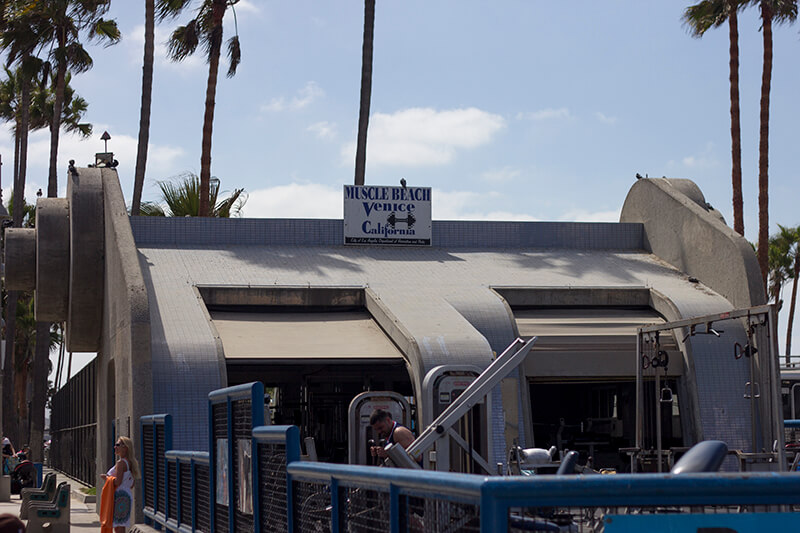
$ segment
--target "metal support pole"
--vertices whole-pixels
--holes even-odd
[[[658,473],[662,472],[662,424],[660,396],[661,384],[661,378],[658,368],[655,371],[655,388],[654,395],[655,393],[656,425],[656,436]]]

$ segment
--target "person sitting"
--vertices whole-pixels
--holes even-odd
[[[2,452],[3,474],[6,475],[10,474],[9,459],[14,456],[16,452],[9,438],[4,435],[2,443]]]
[[[5,457],[9,457],[15,455],[16,452],[9,438],[4,436],[2,443],[2,455]]]
[[[24,444],[22,448],[18,451],[16,455],[20,461],[22,461],[29,460],[31,451],[29,446],[28,444]]]

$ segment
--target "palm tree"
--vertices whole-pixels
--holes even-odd
[[[131,215],[139,215],[141,199],[145,175],[148,150],[153,78],[155,27],[156,17],[159,22],[171,17],[178,15],[191,0],[158,0],[158,7],[155,0],[145,0],[145,32],[140,120]]]
[[[140,118],[136,163],[134,179],[134,185],[131,214],[135,216],[139,214],[148,150],[153,74],[154,50],[155,4],[154,0],[145,0],[145,33]]]
[[[781,310],[784,304],[783,295],[783,289],[788,280],[793,280],[792,294],[790,298],[790,307],[787,325],[787,335],[785,356],[787,365],[790,361],[792,329],[796,304],[798,279],[800,275],[800,226],[795,228],[779,225],[779,232],[770,236],[769,256],[768,299],[776,305],[777,310]]]
[[[361,187],[365,182],[365,168],[367,137],[370,110],[373,54],[375,0],[365,0],[364,24],[362,54],[362,67],[360,101],[354,184]]]
[[[122,37],[115,21],[102,18],[110,6],[110,0],[34,0],[31,15],[45,22],[45,29],[40,37],[41,44],[50,46],[49,55],[50,64],[55,66],[56,77],[53,120],[51,130],[50,158],[47,197],[56,197],[58,192],[57,181],[57,164],[58,144],[67,71],[78,73],[88,71],[92,66],[93,60],[81,42],[81,36],[85,33],[89,40],[96,40],[112,46]]]
[[[240,0],[203,0],[195,18],[183,26],[178,27],[172,34],[168,43],[169,54],[172,60],[180,61],[193,54],[201,42],[207,51],[207,59],[209,66],[202,138],[201,162],[198,216],[210,216],[209,196],[211,175],[211,151],[216,89],[220,58],[223,39],[223,18],[229,6],[234,16],[235,34],[228,42],[229,69],[227,73],[228,78],[234,76],[241,59],[241,52],[234,6]]]
[[[20,436],[18,423],[20,415],[16,408],[21,400],[17,396],[20,390],[26,390],[19,382],[27,380],[27,374],[22,372],[28,368],[21,363],[21,358],[29,353],[27,342],[31,334],[31,323],[27,318],[28,294],[17,291],[7,291],[6,296],[7,305],[3,306],[6,311],[6,349],[3,382],[3,430],[14,439]],[[21,221],[21,227],[32,227],[35,216],[35,207],[22,201],[22,209],[15,209],[14,194],[11,194],[8,203],[8,211],[13,216],[17,212]],[[23,318],[19,324],[21,314]]]
[[[40,36],[43,30],[41,19],[30,15],[31,7],[27,2],[4,1],[0,6],[0,50],[6,52],[6,65],[16,65],[19,75],[19,94],[18,117],[15,121],[19,142],[15,142],[14,181],[14,190],[11,200],[17,205],[24,205],[24,192],[27,169],[27,154],[29,123],[29,112],[31,105],[31,88],[34,80],[38,77],[43,63],[34,55],[40,43]],[[17,306],[19,295],[18,291],[9,291],[7,295],[6,316],[6,351],[4,355],[3,394],[3,414],[4,430],[17,435],[10,423],[18,417],[13,408],[13,386],[16,381],[14,359],[16,351],[16,329]],[[13,211],[9,207],[14,227],[21,227],[23,222],[23,209]]]
[[[796,308],[797,298],[798,284],[800,284],[800,226],[792,228],[779,225],[781,238],[784,242],[787,253],[787,259],[791,266],[787,270],[787,279],[793,279],[792,292],[789,300],[790,306],[787,321],[787,331],[785,355],[787,364],[790,362],[793,322]]]
[[[93,129],[92,124],[81,122],[88,109],[88,102],[75,92],[71,84],[72,75],[68,72],[66,76],[61,117],[61,127],[64,132],[75,133],[85,138],[91,137]],[[55,103],[55,78],[51,75],[51,82],[49,86],[35,90],[32,97],[31,116],[31,122],[30,127],[31,131],[42,128],[52,128]]]
[[[151,202],[142,202],[140,214],[147,216],[170,216],[174,217],[197,216],[200,206],[200,198],[201,190],[199,177],[193,173],[187,172],[173,178],[177,183],[169,180],[157,182],[161,192],[161,200],[166,206],[166,211],[161,205]],[[220,189],[220,183],[218,179],[212,177],[210,185],[209,205],[214,206],[210,214],[211,217],[226,218],[239,216],[247,198],[243,189],[236,189],[226,198],[218,200]]]
[[[767,287],[769,252],[768,173],[769,110],[772,68],[773,50],[772,27],[774,22],[781,23],[795,20],[797,15],[797,0],[760,0],[760,5],[762,25],[763,51],[762,79],[760,109],[759,173],[759,220],[758,243],[758,260],[762,275],[762,283]]]
[[[693,37],[700,38],[712,27],[718,27],[727,21],[729,28],[729,68],[730,94],[732,177],[734,228],[740,235],[744,235],[742,184],[741,149],[739,87],[738,11],[745,2],[741,0],[705,0],[686,9],[683,18]]]
[[[790,272],[792,267],[789,255],[789,241],[783,237],[780,233],[771,236],[769,240],[768,273],[768,301],[774,303],[778,311],[782,308],[783,302],[782,295],[784,286],[790,277]]]
[[[24,365],[25,373],[16,375],[21,364],[15,365],[15,392],[19,386],[17,381],[27,379],[27,368],[32,366],[31,380],[33,389],[30,418],[30,428],[34,438],[27,434],[24,440],[31,442],[33,457],[40,461],[43,457],[42,448],[50,345],[46,340],[50,334],[51,324],[47,322],[36,322],[34,328],[35,341],[32,359]],[[71,74],[67,72],[64,96],[64,105],[62,109],[62,125],[66,131],[76,132],[84,136],[90,136],[92,129],[91,124],[82,123],[81,120],[88,107],[88,103],[78,95],[70,85]],[[47,87],[40,85],[34,88],[29,109],[30,120],[29,129],[33,130],[52,127],[55,96],[51,86]],[[15,122],[15,140],[19,139],[22,127],[17,119],[18,111],[14,104],[13,89],[22,76],[18,73],[13,73],[6,67],[7,79],[0,84],[0,113],[5,118],[13,118]],[[23,203],[22,224],[31,228],[35,220],[35,205]],[[16,328],[20,308],[17,306],[15,314],[15,343],[20,337],[16,334],[22,331]],[[30,335],[28,331],[21,339],[30,342]],[[13,213],[13,201],[9,209]]]
[[[32,86],[35,79],[45,79],[41,75],[44,69],[44,63],[33,54],[39,46],[42,29],[41,19],[30,15],[30,10],[24,8],[25,3],[10,2],[3,5],[3,18],[0,30],[0,49],[7,54],[6,63],[16,67],[15,79],[19,97],[16,107],[16,133],[19,137],[18,147],[15,151],[16,160],[14,167],[14,188],[17,204],[21,204],[26,180],[27,164],[27,150],[30,115]],[[21,212],[13,220],[14,227],[21,227]]]

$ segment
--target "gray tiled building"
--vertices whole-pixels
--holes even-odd
[[[342,220],[221,219],[128,217],[115,171],[107,169],[79,169],[70,179],[71,255],[59,259],[71,272],[64,310],[77,325],[88,308],[102,309],[102,315],[72,332],[74,348],[98,350],[99,442],[107,442],[111,419],[121,433],[137,434],[139,416],[163,412],[173,414],[176,449],[208,449],[207,393],[221,387],[260,379],[272,391],[275,422],[299,424],[304,435],[314,436],[322,458],[346,461],[347,407],[354,396],[364,390],[394,390],[416,405],[415,426],[424,427],[441,407],[425,378],[447,364],[470,379],[517,337],[540,336],[524,363],[493,392],[483,415],[486,428],[475,440],[493,462],[502,462],[514,441],[526,446],[584,447],[616,467],[613,448],[633,445],[636,326],[721,312],[765,303],[755,258],[747,242],[728,228],[690,180],[645,179],[637,181],[628,194],[619,223],[481,222],[433,221],[431,247],[344,246]],[[665,435],[675,446],[715,437],[741,449],[749,446],[750,404],[742,398],[740,383],[748,381],[747,361],[719,363],[728,345],[708,336],[669,339],[672,361],[664,379],[677,398]],[[102,261],[86,257],[76,227],[102,241]],[[98,464],[110,463],[105,448],[99,445]],[[79,290],[89,296],[80,308],[74,306]],[[727,337],[745,339],[745,332],[730,328]],[[45,244],[47,235],[32,236]]]

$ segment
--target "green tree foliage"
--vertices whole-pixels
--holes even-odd
[[[229,64],[228,77],[234,76],[241,61],[241,51],[234,7],[238,0],[202,0],[194,18],[185,25],[176,28],[168,41],[168,50],[170,58],[174,61],[181,61],[194,54],[200,44],[206,52],[207,61],[209,65],[209,72],[207,84],[202,139],[200,181],[200,195],[199,216],[211,216],[209,197],[211,174],[211,149],[217,80],[223,39],[223,18],[229,6],[234,16],[235,34],[227,41],[227,53]],[[190,0],[174,0],[170,3],[178,12],[190,4]]]
[[[783,291],[786,284],[793,279],[792,293],[789,299],[790,308],[787,323],[787,334],[785,355],[787,364],[791,353],[791,341],[794,316],[796,307],[798,278],[800,277],[800,227],[785,227],[779,224],[779,232],[770,236],[769,257],[768,288],[769,300],[780,310],[784,306]]]
[[[62,108],[65,101],[65,91],[67,72],[79,73],[88,71],[93,66],[93,61],[82,40],[97,41],[109,45],[114,44],[120,40],[121,34],[115,21],[103,18],[110,6],[110,0],[30,0],[27,15],[38,21],[40,30],[38,37],[40,45],[47,53],[49,66],[55,70],[54,109],[52,116],[49,177],[47,197],[57,197],[57,164],[58,142],[61,125]]]
[[[197,216],[200,208],[200,198],[201,190],[199,176],[188,172],[169,180],[158,182],[162,202],[165,206],[152,202],[142,202],[140,214],[146,216],[172,216],[176,217]],[[214,177],[210,182],[209,205],[213,206],[210,216],[222,218],[226,218],[239,216],[247,198],[243,189],[235,189],[227,198],[219,199],[220,189],[220,181]]]

